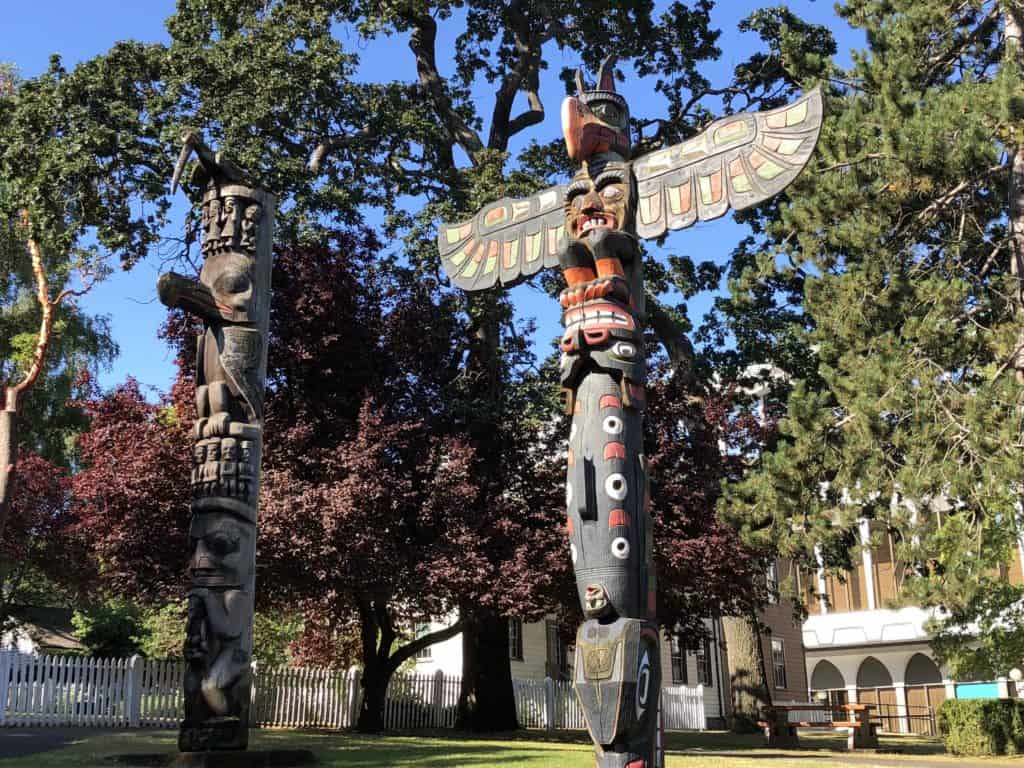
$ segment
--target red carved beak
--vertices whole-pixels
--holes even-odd
[[[583,162],[595,155],[615,149],[621,153],[626,150],[625,141],[621,134],[602,123],[582,101],[574,97],[567,97],[563,100],[561,113],[563,133],[568,153],[572,159]]]

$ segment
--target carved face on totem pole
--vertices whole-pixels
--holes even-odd
[[[504,199],[487,206],[468,222],[439,228],[439,251],[452,283],[468,291],[514,285],[546,267],[560,266],[567,286],[558,297],[563,308],[560,373],[572,422],[567,450],[566,529],[584,621],[577,634],[574,683],[597,754],[598,768],[658,768],[655,734],[660,675],[652,521],[647,466],[643,451],[643,413],[646,405],[643,324],[645,316],[640,238],[649,239],[761,202],[783,190],[797,176],[811,156],[820,129],[822,106],[820,94],[815,90],[787,108],[723,118],[689,141],[631,160],[628,105],[616,89],[612,59],[602,64],[596,88],[588,88],[578,73],[578,94],[562,103],[562,125],[568,154],[581,165],[571,181],[520,200]]]
[[[184,654],[188,663],[185,675],[185,717],[179,733],[179,747],[183,752],[246,748],[251,690],[252,627],[255,584],[256,529],[262,438],[262,415],[272,258],[273,196],[246,181],[243,173],[224,157],[209,150],[196,135],[188,136],[172,182],[174,188],[191,153],[200,155],[190,185],[200,209],[203,264],[198,281],[172,273],[161,277],[158,288],[163,303],[181,308],[202,320],[205,328],[197,341],[196,390],[197,419],[193,429],[191,524],[189,534],[191,549],[188,571],[191,582]]]

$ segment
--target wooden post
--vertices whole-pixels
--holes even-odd
[[[129,728],[138,728],[141,724],[142,669],[142,658],[136,654],[128,660],[126,691],[127,696],[126,711],[127,724]]]
[[[792,749],[799,746],[797,728],[789,724],[789,711],[785,708],[768,707],[764,710],[767,723],[766,733],[769,747],[781,749]]]
[[[555,727],[555,685],[552,677],[546,677],[544,681],[544,728],[552,731]]]
[[[876,727],[871,721],[871,707],[867,705],[860,705],[853,709],[849,710],[855,720],[859,725],[855,728],[850,729],[847,742],[848,749],[852,750],[861,749],[878,749],[879,745]]]
[[[360,704],[360,687],[361,677],[359,668],[353,666],[349,671],[348,676],[348,713],[346,725],[348,728],[354,726],[358,719]]]
[[[435,672],[433,680],[432,698],[433,708],[433,727],[439,728],[444,726],[444,691],[445,677],[443,672],[440,669]]]
[[[6,725],[7,719],[7,710],[9,687],[15,652],[0,652],[0,726]]]

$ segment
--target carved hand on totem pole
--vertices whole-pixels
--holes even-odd
[[[252,633],[255,580],[256,524],[262,450],[263,402],[269,317],[274,198],[248,182],[236,165],[208,149],[196,135],[188,133],[172,182],[175,188],[193,151],[200,157],[188,184],[201,208],[203,266],[198,281],[173,273],[161,277],[158,286],[161,299],[168,307],[178,307],[202,320],[205,328],[197,340],[196,397],[197,418],[193,432],[189,577],[191,581],[186,637],[185,718],[178,737],[181,751],[246,748],[251,683]]]
[[[565,330],[561,342],[560,374],[572,422],[567,453],[567,531],[580,602],[586,619],[577,634],[574,683],[597,754],[597,768],[659,768],[656,738],[660,670],[649,480],[642,450],[646,376],[643,340],[645,313],[640,238],[648,239],[764,201],[782,191],[800,173],[813,152],[821,126],[822,100],[817,89],[781,110],[724,117],[692,140],[631,160],[628,104],[616,90],[612,57],[602,64],[596,88],[588,88],[578,72],[578,95],[563,102],[562,126],[568,152],[581,166],[569,184],[552,187],[523,200],[504,199],[487,206],[467,223],[440,226],[439,245],[443,266],[454,284],[468,291],[514,285],[544,268],[560,265],[568,287],[560,294]]]

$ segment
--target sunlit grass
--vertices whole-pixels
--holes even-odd
[[[517,766],[528,768],[593,768],[592,748],[584,733],[549,733],[533,731],[498,737],[471,737],[461,734],[421,734],[376,736],[320,731],[303,732],[255,730],[251,742],[251,749],[309,749],[316,754],[324,768],[399,768],[406,766],[483,768]],[[840,734],[814,733],[801,734],[802,749],[786,751],[765,749],[760,735],[738,736],[720,731],[700,734],[669,734],[666,740],[667,768],[826,768],[849,764],[850,754],[845,751],[845,740]],[[95,732],[85,732],[74,742],[32,755],[0,759],[0,768],[112,768],[106,758],[119,754],[175,753],[175,731]],[[877,757],[880,763],[904,762],[911,767],[922,760],[952,762],[957,759],[945,756],[938,740],[909,737],[883,737],[880,753],[857,754],[857,759]],[[0,753],[18,737],[18,731],[0,731]],[[1024,767],[1024,759],[986,760],[993,765],[1009,763]]]

